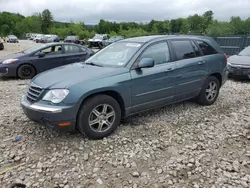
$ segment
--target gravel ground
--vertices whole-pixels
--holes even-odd
[[[213,188],[222,187],[250,187],[250,101],[249,97],[250,89],[250,81],[228,81],[221,90],[218,100],[214,105],[206,107],[200,106],[192,102],[185,102],[140,114],[129,119],[125,124],[121,125],[113,135],[102,140],[94,141],[85,139],[79,134],[63,134],[41,126],[28,120],[21,110],[19,103],[21,94],[27,89],[28,80],[15,80],[0,80],[0,162],[0,185],[4,188],[19,182],[25,183],[29,187],[39,187],[90,188],[95,187],[116,188],[136,188],[140,187],[147,188],[179,187],[184,188],[192,187],[197,188],[209,187]],[[22,142],[14,143],[10,140],[19,134],[25,138]],[[4,173],[1,173],[9,167],[15,167]]]

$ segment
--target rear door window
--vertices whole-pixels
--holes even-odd
[[[204,55],[208,55],[217,54],[218,53],[215,49],[205,42],[200,40],[196,40],[196,41],[201,49]]]
[[[78,46],[72,45],[64,45],[65,50],[65,54],[70,54],[79,53],[80,52],[80,48]]]
[[[174,50],[176,54],[177,60],[181,60],[186,59],[195,58],[196,56],[196,54],[192,45],[190,41],[188,40],[172,40],[171,42],[174,48]]]

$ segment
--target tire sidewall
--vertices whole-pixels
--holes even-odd
[[[82,105],[80,112],[78,117],[77,126],[80,132],[84,134],[87,137],[93,139],[101,139],[108,136],[115,131],[119,124],[120,124],[121,118],[121,110],[119,105],[117,101],[113,98],[109,96],[105,95],[100,95],[91,99]],[[107,131],[100,133],[93,131],[89,125],[89,121],[88,123],[90,113],[91,113],[94,108],[102,104],[106,104],[111,105],[115,112],[115,120],[113,124]]]
[[[219,81],[216,77],[212,76],[211,76],[207,78],[202,89],[201,96],[202,94],[201,99],[204,102],[201,102],[207,104],[205,105],[210,105],[214,103],[217,99],[219,95],[220,89],[220,85]],[[217,85],[217,93],[213,100],[209,101],[206,96],[206,92],[207,86],[208,86],[210,82],[211,82],[214,81]]]
[[[23,65],[22,65],[18,68],[17,75],[20,79],[30,79],[34,77],[36,73],[35,69],[31,65],[27,65],[25,64]],[[26,67],[28,67],[32,70],[30,76],[28,76],[28,77],[23,75],[22,73],[22,69]]]

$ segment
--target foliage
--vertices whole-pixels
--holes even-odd
[[[72,21],[69,23],[58,22],[53,20],[53,16],[50,10],[46,9],[41,13],[36,13],[31,16],[25,17],[21,15],[7,12],[0,12],[0,35],[5,36],[9,34],[14,34],[20,37],[24,37],[26,33],[41,33],[48,34],[46,33],[56,34],[61,37],[65,37],[68,35],[77,35],[82,39],[92,38],[96,33],[105,34],[109,34],[110,36],[121,35],[125,37],[133,37],[145,35],[162,34],[203,34],[212,36],[233,35],[243,35],[250,34],[250,18],[243,20],[239,17],[231,17],[229,22],[216,21],[213,17],[213,11],[207,11],[202,15],[195,14],[185,18],[180,18],[169,20],[158,21],[156,20],[152,20],[148,23],[124,22],[119,23],[108,21],[101,19],[97,25],[86,25],[82,22],[76,23]]]

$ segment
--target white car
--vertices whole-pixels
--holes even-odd
[[[36,37],[32,40],[35,41],[37,43],[41,42],[41,39],[45,36],[43,34],[40,34],[36,35]]]
[[[97,47],[101,49],[102,47],[103,49],[104,43],[104,42],[108,40],[109,38],[110,37],[106,34],[95,34],[95,36],[93,38],[88,40],[90,49],[92,47]]]
[[[11,43],[18,43],[18,38],[14,35],[8,35],[6,38],[6,42]]]

